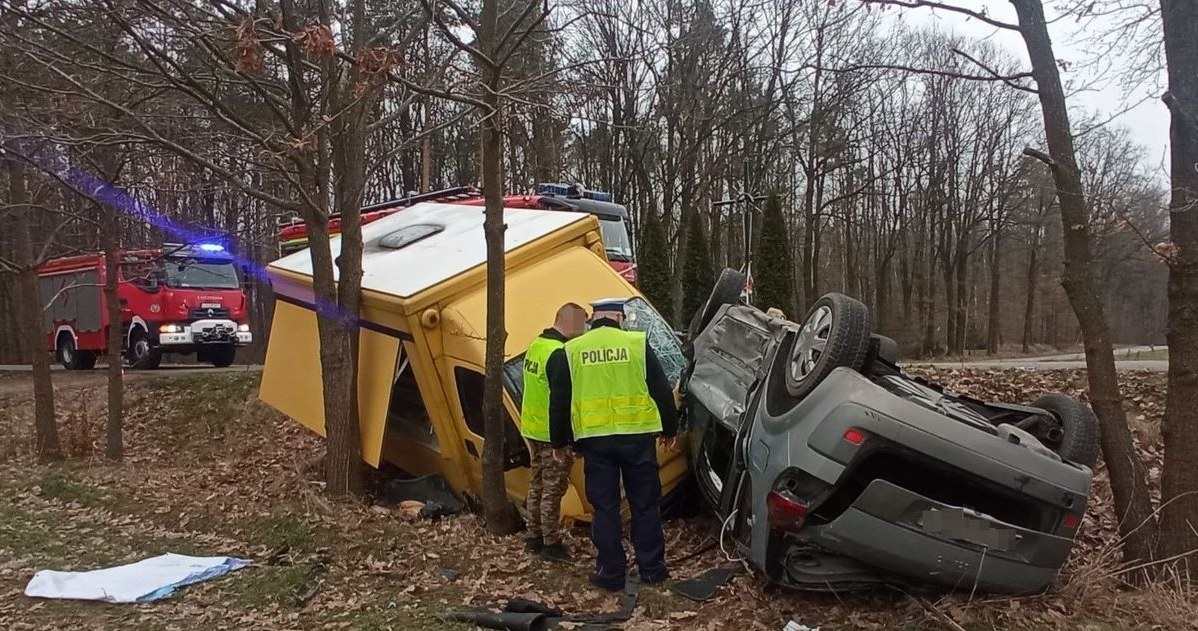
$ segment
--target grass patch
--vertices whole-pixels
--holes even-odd
[[[60,469],[47,469],[38,481],[38,485],[44,497],[68,503],[77,503],[83,506],[98,506],[105,503],[106,497],[102,490],[80,482],[68,472]]]
[[[311,582],[317,580],[315,566],[307,562],[284,566],[251,566],[229,575],[227,584],[221,591],[228,595],[229,601],[238,606],[253,609],[261,609],[276,605],[283,608],[291,608],[299,605],[298,599],[310,586]]]
[[[287,548],[293,551],[306,551],[314,548],[315,540],[315,530],[309,522],[292,514],[273,514],[256,519],[251,528],[251,533],[256,541],[271,549]]]
[[[4,502],[0,507],[0,549],[7,549],[16,555],[40,561],[53,561],[62,560],[67,557],[67,549],[63,542],[55,535],[55,529],[36,520],[33,515],[12,504]]]
[[[139,415],[147,418],[147,428],[165,445],[174,449],[209,450],[220,447],[227,439],[240,435],[247,406],[257,393],[257,380],[229,374],[215,374],[153,379],[135,389],[137,399],[128,408],[139,408]]]

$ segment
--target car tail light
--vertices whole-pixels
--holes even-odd
[[[768,520],[771,527],[775,528],[791,530],[797,529],[802,525],[808,514],[808,505],[801,501],[788,491],[771,491],[767,496]]]
[[[865,434],[860,429],[852,428],[845,432],[843,436],[845,441],[855,446],[861,445],[865,439]]]
[[[1061,529],[1074,530],[1079,527],[1081,520],[1080,516],[1076,514],[1070,513],[1064,516],[1061,522]]]

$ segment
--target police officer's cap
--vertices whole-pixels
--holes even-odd
[[[593,312],[613,312],[624,313],[626,303],[628,302],[628,298],[610,298],[591,302]]]

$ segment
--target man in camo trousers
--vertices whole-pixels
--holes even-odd
[[[526,351],[523,375],[523,393],[521,415],[521,432],[529,444],[532,473],[527,500],[529,537],[525,548],[547,560],[565,562],[570,560],[570,555],[562,539],[563,532],[560,515],[561,502],[567,488],[572,459],[555,457],[549,441],[549,409],[550,393],[547,375],[551,365],[565,369],[566,358],[564,348],[565,342],[584,333],[587,316],[585,308],[570,302],[558,310],[553,327],[544,330]]]

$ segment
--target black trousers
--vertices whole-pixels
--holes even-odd
[[[580,440],[578,446],[584,457],[585,489],[587,498],[594,508],[591,535],[598,552],[594,579],[615,589],[623,586],[627,570],[623,544],[620,484],[622,479],[631,514],[631,535],[641,580],[663,580],[669,576],[665,563],[665,541],[660,509],[661,493],[660,473],[656,455],[655,436],[647,434],[590,438]]]

